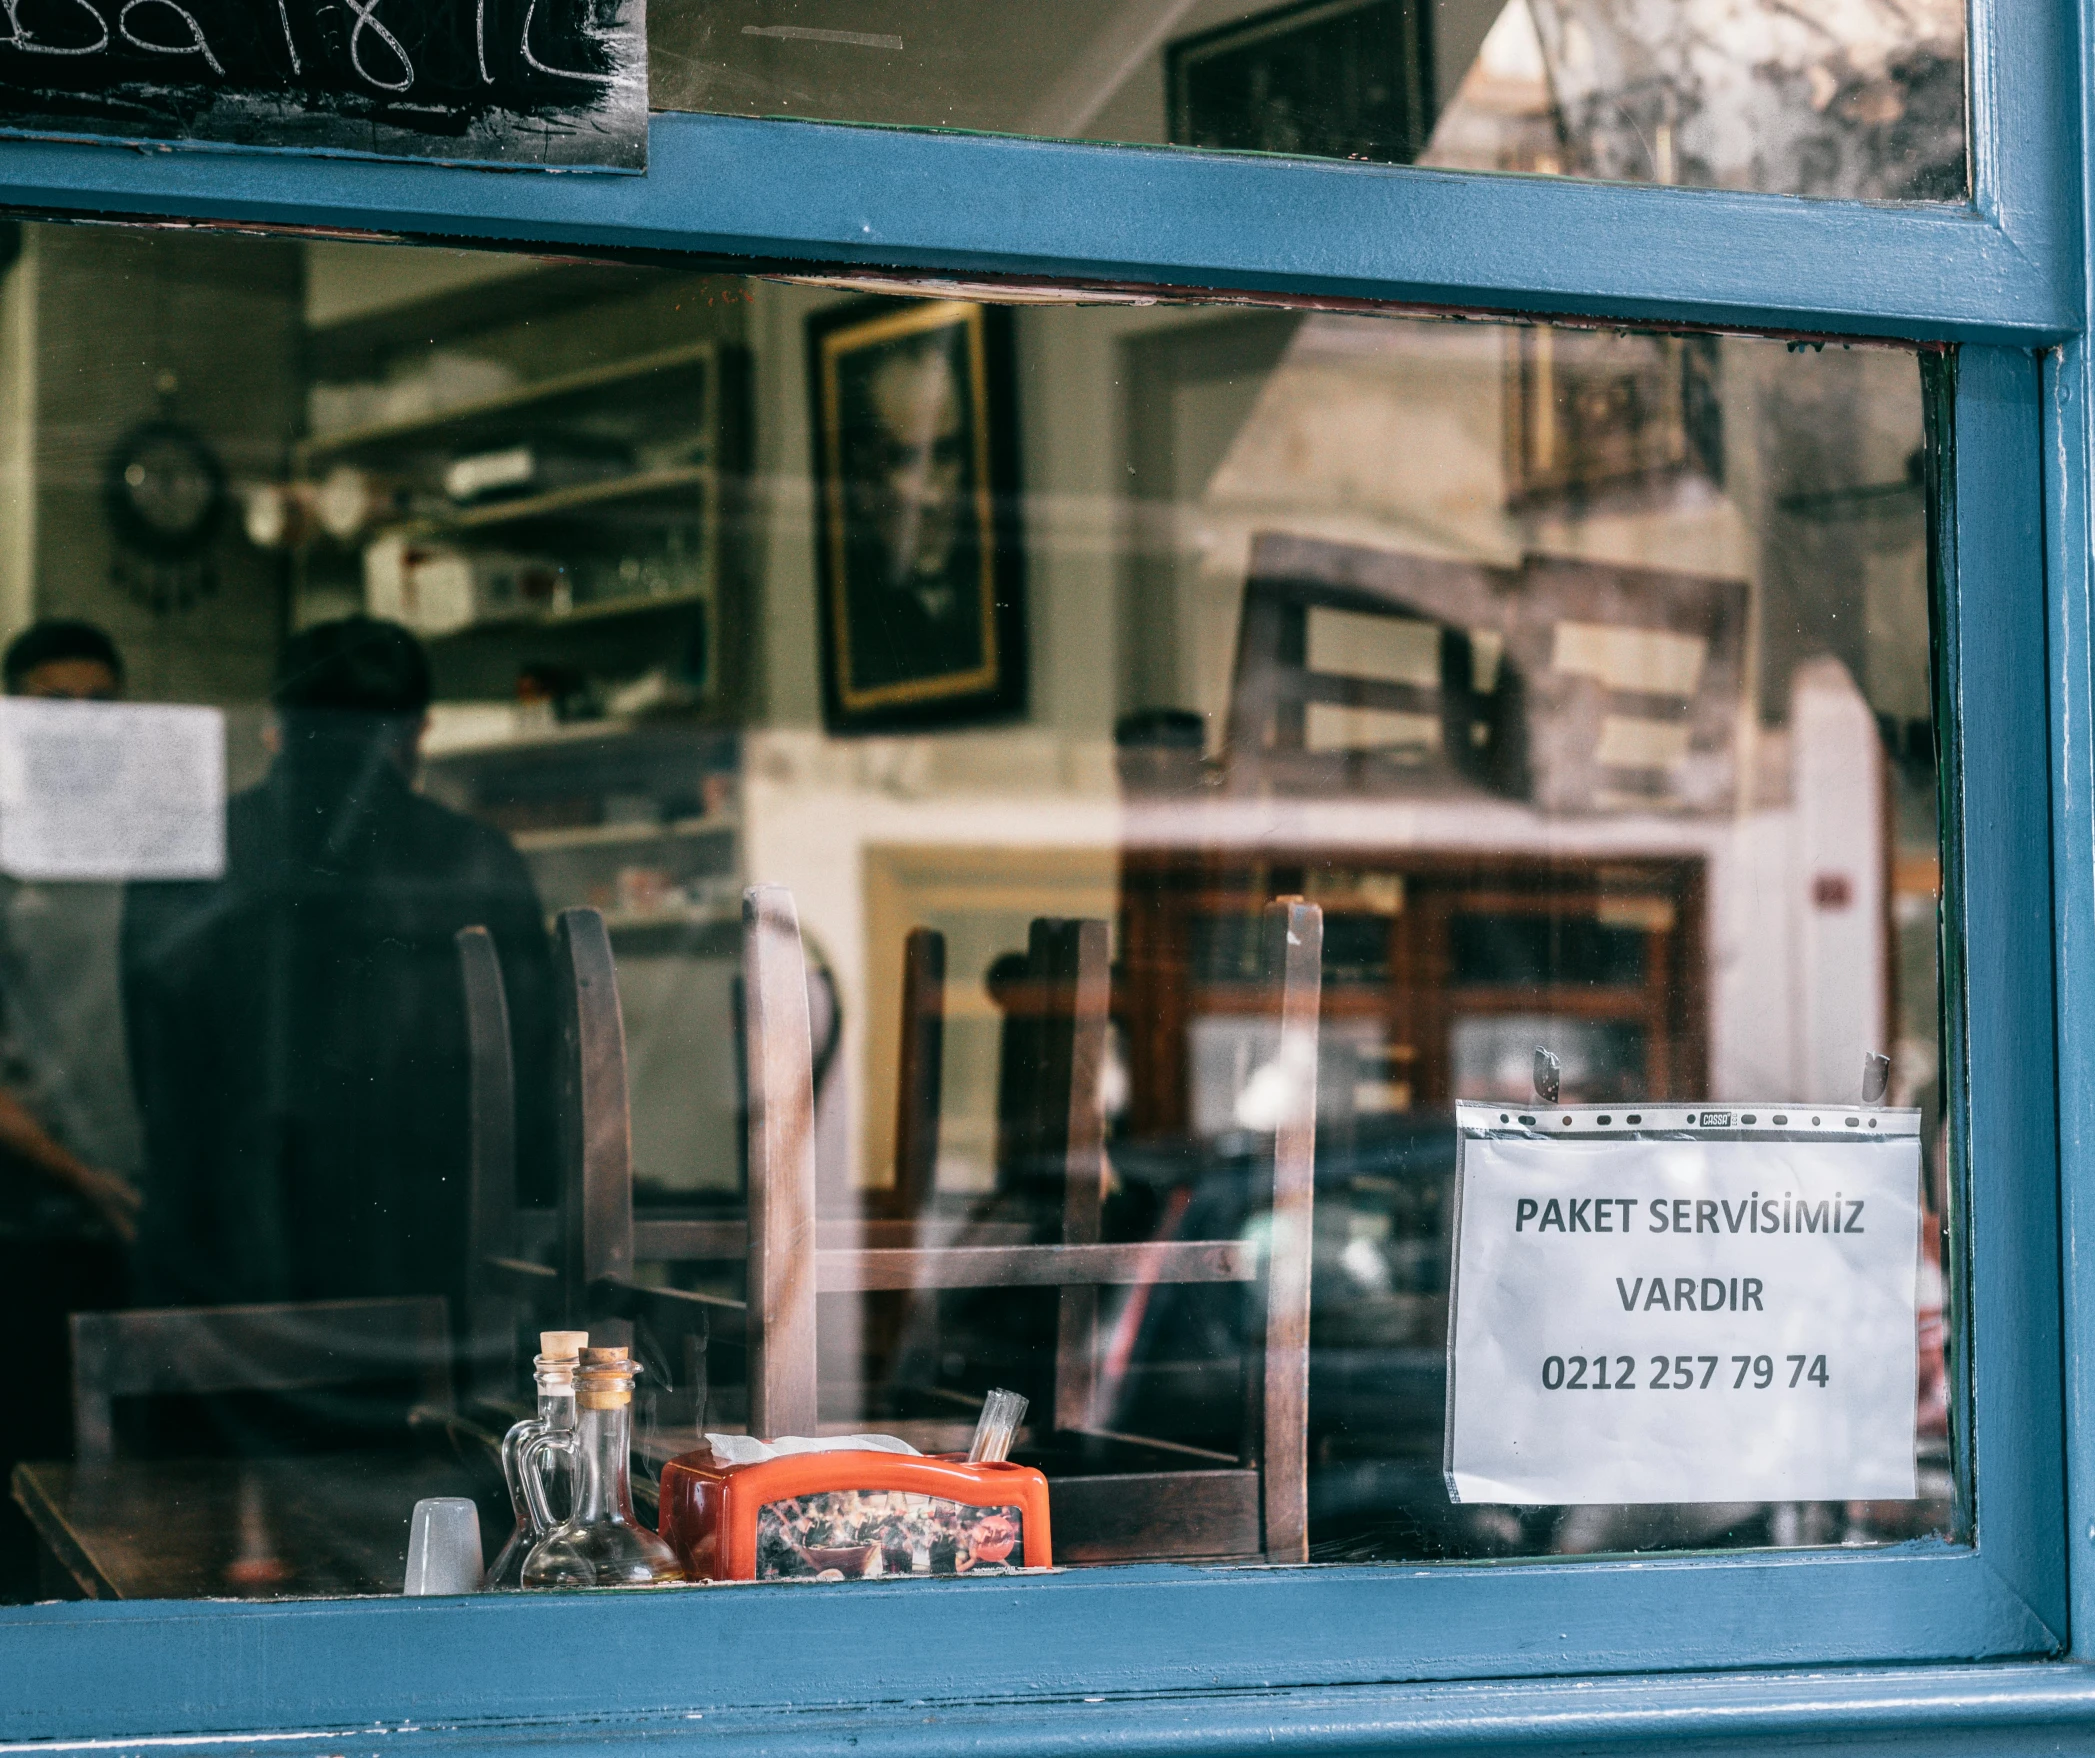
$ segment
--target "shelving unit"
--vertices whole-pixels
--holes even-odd
[[[513,441],[519,430],[559,425],[577,415],[591,416],[603,392],[623,389],[638,394],[621,400],[617,411],[622,418],[657,423],[666,412],[705,434],[717,430],[720,397],[719,344],[708,341],[646,353],[522,385],[513,390],[402,419],[365,424],[307,438],[293,453],[298,466],[307,472],[324,462],[356,461],[374,454],[390,459],[406,451],[440,450],[454,454]],[[695,391],[703,404],[694,421],[689,400]]]
[[[557,337],[526,325],[509,334],[444,330],[437,310],[425,330],[399,315],[350,351],[316,345],[317,356],[350,364],[370,386],[428,383],[427,396],[442,397],[446,382],[436,364],[447,352],[529,374],[542,355],[554,369],[508,390],[311,435],[293,449],[293,477],[315,491],[336,471],[363,472],[375,498],[401,508],[347,545],[315,537],[293,553],[293,618],[309,597],[332,615],[356,601],[413,625],[425,619],[440,699],[509,697],[527,668],[585,680],[606,691],[650,671],[665,671],[674,697],[711,720],[733,719],[743,577],[735,548],[725,543],[747,458],[747,366],[740,343],[720,335],[663,345],[665,332],[689,326],[682,317],[634,326],[608,297],[593,323],[590,305],[561,298],[548,307],[566,327]],[[538,452],[543,486],[453,503],[445,492],[446,470],[463,457],[526,446]],[[381,538],[393,541],[374,604],[362,552]],[[481,613],[460,624],[460,571],[468,573]],[[578,366],[603,337],[632,351]]]
[[[547,520],[626,503],[671,496],[694,488],[712,490],[717,476],[711,465],[693,465],[639,472],[512,499],[501,499],[465,506],[450,516],[409,521],[396,528],[405,535],[434,537],[472,531],[487,531]]]
[[[724,815],[658,824],[611,824],[552,830],[515,832],[511,839],[519,851],[527,854],[562,849],[640,847],[652,843],[734,833],[739,826],[735,817]]]
[[[473,570],[481,615],[457,628],[460,599],[401,591],[400,621],[424,611],[438,707],[475,705],[425,746],[420,785],[432,797],[501,829],[527,865],[548,921],[570,906],[599,908],[610,930],[634,1040],[678,1045],[678,1054],[636,1055],[630,1072],[637,1164],[665,1188],[730,1187],[736,1175],[733,1116],[715,1103],[731,1081],[730,978],[739,941],[741,710],[748,567],[740,529],[750,424],[743,312],[708,300],[702,278],[560,264],[503,281],[499,298],[471,289],[388,310],[308,341],[309,373],[332,386],[410,386],[405,397],[362,395],[361,412],[398,414],[310,435],[291,455],[295,479],[316,490],[336,471],[355,470],[387,517],[353,545],[315,538],[290,555],[294,621],[366,605],[363,542],[389,539],[391,580],[406,586],[409,548]],[[507,492],[453,501],[446,473],[462,457],[531,446],[536,476]],[[444,407],[405,408],[406,399],[500,384],[498,367],[526,381]],[[647,712],[604,712],[643,699],[658,704]]]
[[[1569,1061],[1591,1060],[1582,1078],[1652,1095],[1706,1091],[1705,874],[1701,861],[1683,857],[1593,858],[1344,850],[1338,863],[1378,882],[1321,887],[1317,864],[1250,868],[1161,853],[1128,858],[1120,1003],[1129,1021],[1135,1129],[1166,1136],[1196,1128],[1203,1105],[1197,1032],[1258,1019],[1257,900],[1275,891],[1299,890],[1324,907],[1324,1094],[1342,1095],[1332,1116],[1438,1110],[1472,1093],[1498,1021],[1516,1033],[1554,1030]],[[1206,1065],[1208,1113],[1227,1111],[1224,1063]]]
[[[719,913],[714,894],[735,889],[739,869],[739,735],[674,720],[550,729],[545,736],[442,750],[424,761],[424,788],[434,797],[499,825],[528,863],[549,916],[575,904],[598,907],[617,931],[707,924]],[[637,869],[647,885],[674,897],[660,908],[633,909],[622,902]],[[624,814],[644,801],[650,815],[604,821],[613,812]]]

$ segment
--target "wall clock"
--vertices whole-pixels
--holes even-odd
[[[155,419],[130,430],[112,451],[105,475],[105,503],[117,545],[111,573],[120,589],[159,613],[184,608],[216,587],[208,555],[225,519],[229,503],[226,475],[215,453],[191,427]]]

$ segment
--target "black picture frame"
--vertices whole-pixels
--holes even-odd
[[[840,734],[987,723],[1020,715],[1026,710],[1026,626],[1011,311],[967,302],[880,299],[856,301],[812,314],[805,324],[812,420],[825,725]]]
[[[1426,0],[1303,0],[1177,40],[1165,50],[1170,142],[1177,145],[1410,164],[1425,147],[1436,116],[1431,7]]]
[[[19,18],[11,6],[0,64],[0,133],[184,141],[521,167],[645,171],[649,144],[645,0],[476,0],[470,7],[445,4],[339,5],[332,0],[163,0],[159,5],[78,1]]]
[[[1723,486],[1724,440],[1719,380],[1721,360],[1712,337],[1529,326],[1510,332],[1505,431],[1509,507],[1565,499],[1576,500],[1689,472]]]

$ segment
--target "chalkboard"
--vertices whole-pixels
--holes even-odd
[[[0,0],[0,133],[104,135],[573,168],[642,169],[646,153],[647,89],[644,0]]]

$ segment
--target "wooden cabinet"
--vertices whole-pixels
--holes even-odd
[[[1322,904],[1326,916],[1319,1109],[1328,1130],[1359,1116],[1443,1107],[1461,1097],[1525,1097],[1533,1047],[1545,1043],[1563,1059],[1565,1099],[1698,1096],[1706,1091],[1708,1052],[1704,865],[1697,857],[1556,860],[1476,854],[1335,850],[1296,860],[1246,863],[1178,851],[1129,854],[1124,867],[1117,1013],[1126,1034],[1132,1088],[1127,1130],[1138,1137],[1210,1136],[1257,1120],[1236,1115],[1260,1055],[1256,921],[1263,899],[1296,892]]]

